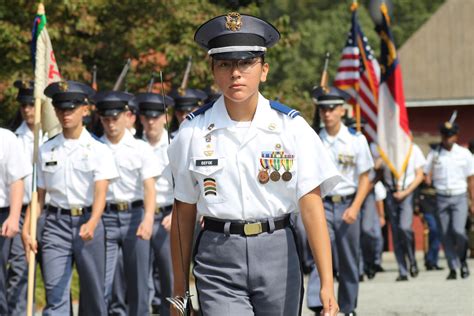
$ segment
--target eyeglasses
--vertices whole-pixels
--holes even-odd
[[[261,63],[261,58],[251,58],[253,59],[233,60],[214,60],[214,68],[216,71],[223,72],[229,72],[235,68],[236,67],[239,71],[241,73],[249,73],[254,66],[258,63]]]

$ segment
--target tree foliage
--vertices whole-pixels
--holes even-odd
[[[261,87],[268,98],[277,98],[301,110],[310,118],[312,107],[309,91],[319,81],[324,55],[328,50],[332,55],[330,74],[333,78],[350,25],[350,0],[156,0],[152,1],[136,0],[108,1],[104,0],[45,0],[48,28],[62,76],[68,79],[90,81],[92,65],[98,65],[98,89],[111,89],[127,58],[132,58],[132,66],[126,82],[126,89],[131,92],[144,91],[152,72],[164,71],[167,90],[180,84],[188,57],[193,56],[193,67],[189,83],[191,87],[204,88],[212,83],[206,52],[193,43],[193,35],[198,26],[209,18],[233,10],[263,17],[275,25],[282,33],[282,40],[269,51],[267,58],[271,67],[269,81]],[[0,68],[0,125],[5,126],[14,114],[17,106],[14,100],[16,92],[12,86],[13,80],[32,78],[33,74],[30,52],[31,28],[37,5],[30,0],[0,2],[0,56],[4,56]],[[398,47],[429,18],[444,0],[419,1],[403,0],[394,0],[394,10],[392,21],[394,34]],[[370,0],[360,0],[359,19],[371,45],[377,50],[379,43],[366,8]],[[157,82],[155,89],[160,92],[160,86]]]

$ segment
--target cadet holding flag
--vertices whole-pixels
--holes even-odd
[[[195,41],[209,52],[215,82],[224,95],[212,103],[190,114],[167,151],[175,182],[175,208],[173,215],[171,234],[175,294],[184,297],[185,308],[189,308],[188,295],[188,275],[196,216],[203,216],[203,228],[197,239],[194,254],[194,273],[201,311],[205,315],[300,315],[303,289],[301,265],[289,216],[300,209],[314,257],[321,276],[321,301],[327,314],[336,315],[339,308],[334,296],[330,243],[321,199],[339,182],[340,176],[317,135],[297,111],[279,103],[268,100],[259,93],[259,84],[266,81],[270,65],[264,61],[265,51],[279,40],[280,34],[274,26],[259,18],[234,12],[208,20],[195,32]]]
[[[348,94],[338,88],[321,86],[313,90],[313,97],[316,101],[324,127],[319,134],[324,145],[329,152],[333,163],[337,166],[344,179],[324,198],[324,206],[333,252],[338,257],[336,269],[339,274],[338,302],[342,312],[346,315],[355,315],[359,285],[360,228],[360,210],[369,190],[369,171],[373,168],[374,164],[366,138],[361,133],[347,127],[341,122],[346,110],[342,106],[348,98]],[[320,281],[318,272],[316,268],[311,274],[308,284],[308,307],[317,312],[322,310],[324,303],[317,299]]]
[[[45,143],[40,150],[38,164],[38,199],[40,207],[44,205],[46,192],[50,197],[49,203],[44,209],[46,216],[41,243],[43,279],[46,291],[46,306],[42,315],[70,315],[70,288],[73,263],[77,266],[80,284],[80,292],[79,315],[106,315],[104,294],[105,262],[105,235],[101,218],[105,205],[105,200],[109,180],[118,176],[112,154],[106,146],[95,139],[83,126],[82,119],[88,113],[87,105],[94,92],[89,86],[75,81],[61,81],[49,85],[43,93],[52,99],[56,114],[62,126],[63,132]],[[27,256],[32,249],[36,254],[37,244],[31,238],[28,230],[30,218],[28,208],[22,236]]]
[[[113,281],[117,264],[117,256],[120,247],[122,252],[123,266],[126,284],[126,295],[129,315],[149,315],[149,294],[147,285],[149,276],[150,239],[152,234],[155,210],[155,181],[160,172],[152,151],[146,142],[134,138],[132,134],[127,128],[128,118],[126,113],[129,109],[129,102],[133,96],[128,93],[116,91],[100,92],[94,97],[104,130],[104,134],[101,139],[112,151],[119,173],[119,177],[110,183],[107,195],[107,207],[103,217],[106,234],[106,248],[107,252],[105,285],[106,291],[106,300],[110,305]],[[109,309],[109,313],[114,315],[114,311]]]

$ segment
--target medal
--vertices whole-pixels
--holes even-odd
[[[264,169],[260,171],[258,175],[258,179],[261,184],[265,184],[269,181],[269,177],[268,173],[266,169]]]
[[[272,173],[271,171],[270,178],[271,180],[275,182],[279,181],[280,179],[280,173],[277,171],[273,171]]]
[[[274,170],[270,175],[270,179],[275,182],[279,181],[281,177],[279,171],[279,170],[281,166],[281,154],[278,152],[273,152],[271,156],[272,156],[271,160],[270,161],[270,165]]]
[[[285,171],[282,176],[282,180],[287,182],[291,180],[292,179],[292,175],[291,172],[287,171]]]
[[[289,182],[292,178],[292,175],[290,171],[291,168],[293,164],[294,155],[284,155],[284,158],[281,159],[282,164],[285,170],[285,171],[282,176],[283,181]]]

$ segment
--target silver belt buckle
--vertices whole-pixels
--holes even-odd
[[[244,234],[247,236],[252,236],[257,235],[263,232],[262,226],[263,225],[259,222],[255,223],[248,223],[244,224]]]

